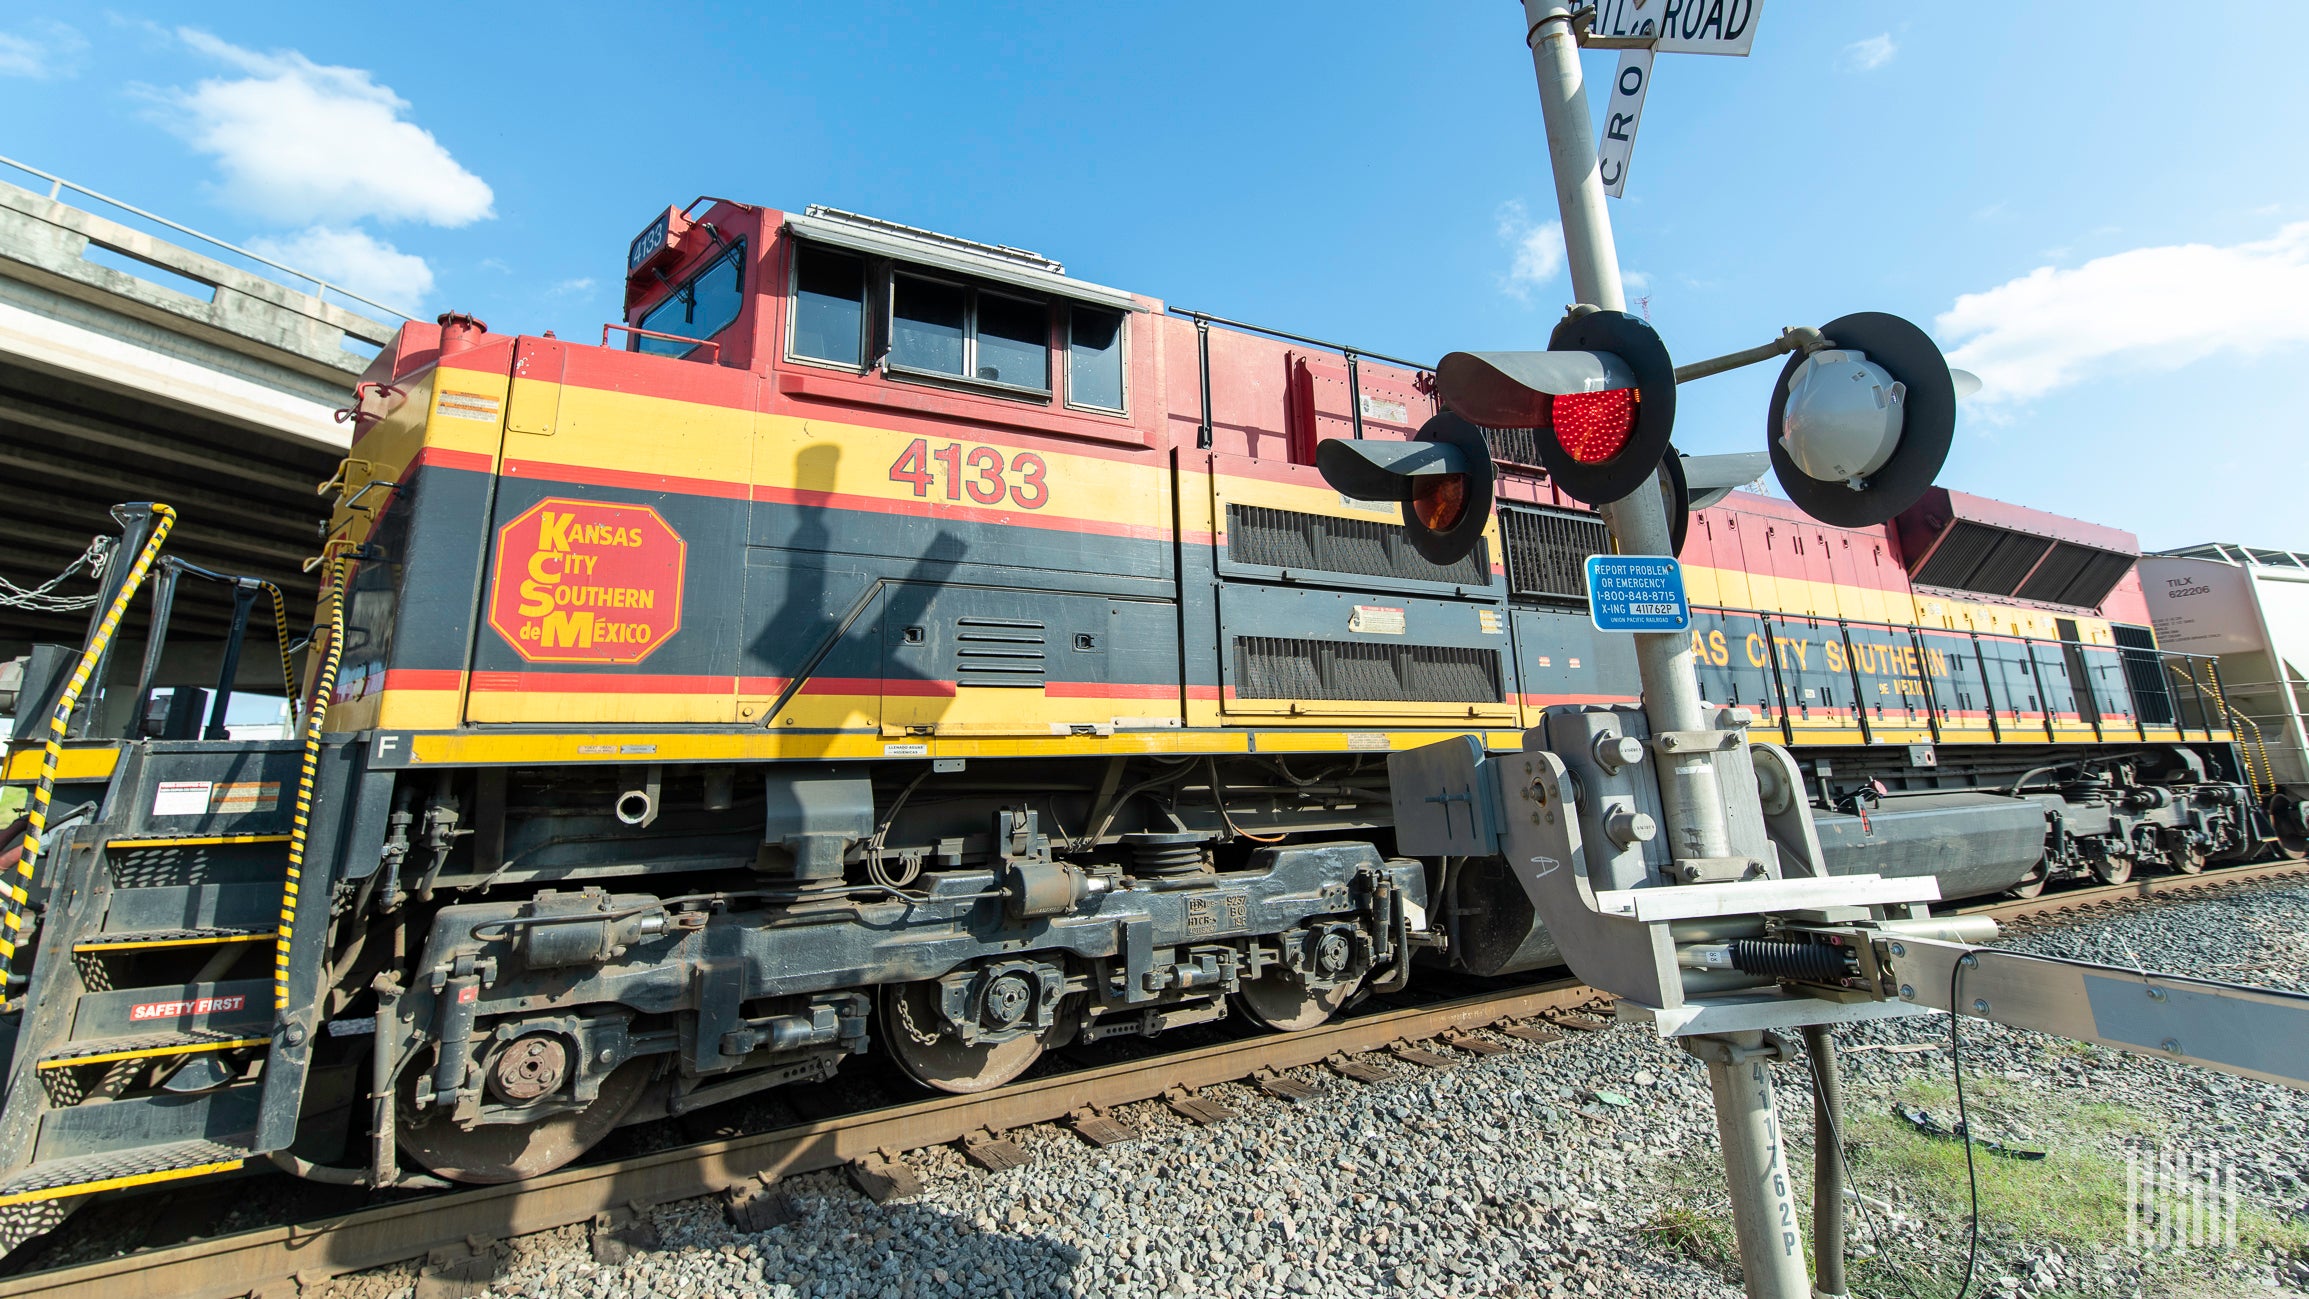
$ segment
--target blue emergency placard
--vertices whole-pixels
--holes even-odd
[[[1596,554],[1587,557],[1585,571],[1593,626],[1601,630],[1635,632],[1688,632],[1690,617],[1680,562],[1670,557]]]

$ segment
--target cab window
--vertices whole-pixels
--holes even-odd
[[[862,258],[804,244],[797,249],[795,267],[795,298],[792,355],[856,368],[862,365],[866,290],[866,268]]]
[[[1123,313],[1079,306],[1071,308],[1068,347],[1068,401],[1074,405],[1119,412],[1124,409]]]
[[[890,370],[964,379],[1037,393],[1049,392],[1050,310],[1046,303],[922,277],[901,271],[892,275],[892,320],[888,361]]]
[[[637,334],[635,350],[654,355],[684,357],[697,349],[697,341],[711,338],[736,320],[743,306],[744,244],[742,240],[678,287],[669,297],[645,314],[639,323],[641,329],[677,337],[660,339]]]

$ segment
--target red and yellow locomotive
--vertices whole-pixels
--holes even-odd
[[[495,334],[462,315],[406,327],[365,376],[320,571],[328,577],[301,742],[86,740],[57,748],[54,799],[97,804],[44,849],[0,1153],[0,1203],[60,1204],[95,1191],[273,1161],[305,1175],[390,1186],[413,1174],[505,1181],[557,1167],[617,1125],[830,1074],[872,1046],[925,1085],[959,1092],[1000,1085],[1053,1046],[1241,1015],[1281,1031],[1308,1026],[1429,961],[1494,975],[1550,964],[1554,950],[1500,863],[1396,856],[1386,755],[1458,733],[1510,750],[1547,705],[1629,702],[1638,691],[1625,640],[1590,624],[1579,567],[1608,543],[1597,516],[1559,496],[1512,432],[1493,435],[1500,499],[1478,548],[1451,564],[1422,558],[1392,515],[1329,489],[1313,466],[1326,439],[1407,439],[1438,407],[1419,366],[1191,314],[1068,276],[1050,259],[851,215],[704,200],[658,217],[627,252],[627,319],[595,342]],[[1941,491],[1886,527],[1840,530],[1746,492],[1695,509],[1685,544],[1703,688],[1798,758],[1830,868],[1936,874],[1951,897],[2247,855],[2262,847],[2255,769],[2233,740],[2210,667],[2154,647],[2124,533]],[[43,752],[24,748],[9,775],[41,781]]]

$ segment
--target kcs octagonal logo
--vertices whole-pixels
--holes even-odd
[[[679,630],[687,546],[654,508],[549,497],[502,526],[497,536],[488,621],[526,661],[638,664]]]

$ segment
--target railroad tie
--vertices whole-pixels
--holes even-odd
[[[1390,1045],[1389,1051],[1397,1058],[1424,1068],[1437,1069],[1451,1066],[1456,1062],[1453,1057],[1406,1042],[1398,1042]]]
[[[962,1152],[970,1161],[991,1172],[1001,1172],[1028,1166],[1033,1163],[1033,1156],[1005,1135],[998,1135],[988,1128],[983,1127],[964,1135],[961,1140]]]
[[[898,1151],[886,1148],[857,1158],[848,1164],[848,1173],[854,1185],[877,1204],[911,1198],[922,1193],[923,1185],[918,1174],[905,1164]]]
[[[1136,1140],[1140,1134],[1136,1129],[1115,1119],[1111,1115],[1095,1106],[1071,1112],[1064,1121],[1065,1125],[1084,1140],[1097,1147],[1103,1148]]]
[[[799,1214],[792,1200],[779,1186],[779,1179],[774,1173],[763,1172],[728,1187],[723,1191],[725,1212],[732,1226],[742,1232],[752,1233],[767,1230],[796,1220]]]
[[[620,1264],[637,1252],[652,1251],[662,1248],[662,1240],[655,1222],[639,1204],[629,1204],[594,1214],[589,1227],[589,1243],[591,1254],[596,1263],[606,1265]]]
[[[1260,1070],[1251,1079],[1265,1094],[1287,1101],[1294,1102],[1303,1101],[1322,1094],[1326,1089],[1319,1085],[1290,1077],[1269,1068]]]
[[[1393,1078],[1392,1072],[1378,1066],[1354,1060],[1343,1054],[1335,1054],[1325,1059],[1324,1064],[1335,1073],[1352,1081],[1368,1084],[1375,1084]]]
[[[1216,1101],[1204,1098],[1182,1087],[1174,1087],[1165,1092],[1164,1100],[1172,1110],[1202,1126],[1213,1126],[1240,1116],[1237,1111]]]

